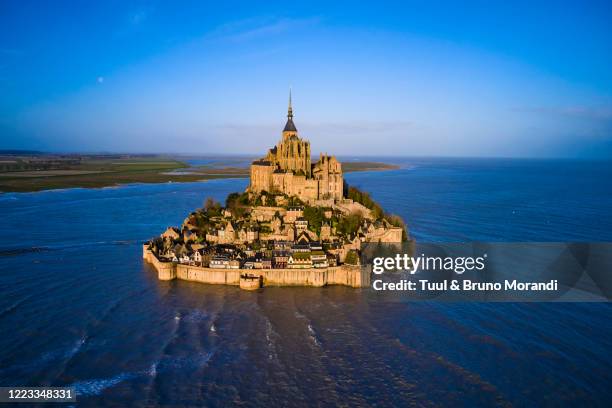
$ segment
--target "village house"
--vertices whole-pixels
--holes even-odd
[[[326,268],[329,266],[325,252],[322,250],[314,250],[316,251],[311,251],[311,257],[312,263],[315,268]]]
[[[330,267],[334,267],[338,265],[338,259],[337,255],[331,254],[332,253],[327,253],[327,260],[328,264]]]
[[[191,230],[185,228],[183,231],[183,238],[184,242],[189,242],[193,241],[193,242],[197,241],[198,237],[197,233],[196,233]]]
[[[202,255],[200,251],[201,250],[196,250],[191,254],[190,261],[195,265],[201,265],[202,263]]]
[[[221,269],[228,269],[229,267],[229,259],[227,256],[221,255],[215,255],[210,261],[210,268]]]
[[[295,253],[299,253],[310,252],[310,245],[307,243],[297,243],[293,245],[292,244],[291,252],[295,254]]]
[[[296,253],[292,253],[288,260],[287,267],[293,269],[301,269],[312,268],[313,265],[310,252],[300,252]]]
[[[301,217],[300,217],[296,219],[294,224],[296,229],[296,233],[299,235],[301,233],[306,231],[308,227],[308,222],[305,218]]]
[[[292,244],[293,246],[293,241],[282,241],[278,240],[273,242],[273,249],[276,250],[287,251],[291,250]]]
[[[274,250],[273,253],[272,259],[273,267],[277,269],[287,268],[287,264],[290,254],[290,252],[286,250]]]
[[[330,241],[332,237],[332,232],[330,224],[328,222],[324,222],[321,227],[320,236],[320,240],[323,241]]]
[[[297,218],[303,217],[304,206],[292,206],[288,207],[287,212],[283,220],[287,223],[294,223]]]
[[[322,251],[323,249],[321,242],[317,241],[313,241],[309,242],[310,249],[313,251]]]
[[[262,269],[272,269],[272,258],[267,257],[263,257],[265,258],[262,258]]]
[[[161,234],[162,239],[163,238],[167,238],[172,240],[176,240],[180,237],[180,233],[178,229],[175,227],[168,227],[165,232]]]

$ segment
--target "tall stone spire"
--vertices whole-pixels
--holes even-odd
[[[292,102],[291,87],[289,90],[289,95],[288,112],[287,117],[290,119],[294,118],[293,117]]]
[[[291,88],[290,87],[289,94],[289,100],[287,117],[287,121],[283,131],[283,133],[288,132],[293,132],[293,133],[297,132],[297,130],[293,122],[292,98],[291,92]],[[289,134],[293,134],[291,133],[286,133]]]

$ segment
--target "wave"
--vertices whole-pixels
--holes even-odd
[[[316,346],[320,347],[321,345],[317,337],[316,333],[311,324],[308,324],[307,326],[309,334],[309,336],[311,340]]]
[[[156,377],[158,373],[166,370],[192,368],[198,369],[208,364],[214,353],[212,352],[200,353],[194,356],[179,357],[166,360],[167,361],[158,360],[151,364],[148,369],[135,372],[123,372],[113,377],[83,380],[73,383],[68,387],[74,387],[77,397],[82,396],[95,396],[99,395],[105,390],[113,387],[123,382],[141,377]]]
[[[53,251],[58,251],[68,249],[74,249],[91,247],[102,246],[132,245],[143,241],[145,240],[113,240],[111,241],[95,241],[75,243],[57,245],[39,246],[31,246],[7,248],[0,248],[0,257],[5,256],[5,257],[16,256],[32,253],[37,253]]]
[[[268,360],[278,360],[277,352],[276,347],[276,342],[275,338],[279,337],[278,333],[275,331],[270,320],[266,318],[266,341],[268,348]]]
[[[38,253],[42,252],[51,251],[52,249],[46,246],[31,246],[33,247],[28,247],[6,248],[0,248],[0,257],[4,257],[17,256],[30,253]]]
[[[310,340],[318,347],[321,347],[321,344],[313,327],[310,320],[304,315],[297,311],[295,311],[294,314],[296,318],[300,319],[305,320],[307,324],[307,328]]]
[[[52,367],[57,365],[61,361],[68,361],[79,352],[82,347],[87,341],[87,337],[83,336],[70,346],[57,349],[53,351],[45,352],[37,358],[32,361],[25,363],[17,364],[10,366],[0,367],[0,373],[8,373],[21,370],[29,372],[37,370],[46,367]]]
[[[199,309],[195,309],[187,314],[183,319],[185,322],[190,323],[196,323],[209,320],[210,319],[210,315],[204,311]]]
[[[71,359],[74,356],[80,351],[82,347],[87,341],[87,336],[83,336],[77,340],[73,347],[69,349],[65,356],[67,359]]]
[[[73,358],[78,354],[86,343],[92,339],[95,339],[98,326],[100,326],[109,316],[113,316],[115,311],[121,306],[123,302],[131,297],[127,296],[119,299],[116,299],[108,305],[108,307],[101,313],[100,317],[90,321],[87,325],[85,332],[67,351],[61,352],[53,352],[43,355],[43,361],[48,360],[62,358],[62,367],[60,372],[55,378],[59,378]],[[137,292],[136,295],[144,293],[148,290],[144,289]]]
[[[18,198],[12,194],[10,195],[9,195],[6,193],[0,193],[0,201],[9,201],[7,200],[13,201],[18,200]]]
[[[74,387],[77,398],[80,396],[93,396],[101,394],[105,389],[113,387],[122,382],[137,377],[138,373],[121,373],[118,375],[110,378],[102,379],[94,379],[81,381],[71,384],[70,387]]]
[[[13,312],[22,304],[33,296],[34,295],[29,295],[27,296],[22,298],[0,311],[0,318],[1,318]]]
[[[203,352],[192,355],[166,358],[154,363],[155,369],[155,373],[167,370],[196,369],[204,367],[210,360],[214,354],[214,350],[209,352]],[[146,373],[150,374],[150,370]]]
[[[113,387],[125,381],[131,380],[140,377],[156,377],[158,372],[170,369],[200,368],[206,365],[210,360],[214,353],[209,351],[208,353],[201,353],[195,356],[181,357],[170,359],[166,361],[157,361],[151,364],[148,369],[135,372],[123,372],[113,377],[78,381],[68,386],[74,387],[77,397],[82,396],[94,396],[99,395],[105,390]]]
[[[148,371],[148,375],[151,377],[156,377],[157,373],[157,369],[159,362],[160,361],[155,361],[150,367]]]
[[[45,353],[39,358],[43,361],[48,362],[60,359],[70,359],[76,355],[80,351],[82,347],[87,341],[87,336],[85,335],[78,339],[68,348],[63,348],[58,350]]]

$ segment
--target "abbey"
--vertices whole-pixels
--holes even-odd
[[[287,121],[279,143],[251,165],[249,185],[245,192],[229,194],[224,206],[211,198],[206,200],[204,206],[190,213],[179,228],[172,227],[143,245],[143,258],[157,269],[159,280],[181,279],[216,284],[239,285],[241,289],[253,290],[268,286],[320,286],[336,284],[365,288],[370,282],[368,269],[359,267],[362,243],[381,243],[398,244],[409,238],[402,219],[385,212],[367,193],[348,186],[345,191],[341,165],[334,156],[321,155],[315,164],[311,163],[310,142],[299,137],[294,123],[290,93]]]
[[[281,193],[291,196],[296,196],[304,202],[311,202],[330,199],[339,200],[343,198],[343,178],[341,165],[334,156],[320,154],[319,159],[315,164],[311,164],[311,155],[310,142],[299,137],[297,129],[293,121],[293,113],[290,94],[287,121],[283,131],[281,141],[274,147],[268,151],[265,157],[253,162],[250,169],[250,184],[247,191],[258,193],[265,191],[273,193]]]

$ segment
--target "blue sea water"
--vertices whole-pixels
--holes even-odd
[[[222,201],[228,193],[246,188],[246,179],[229,179],[192,183],[136,185],[97,189],[76,189],[0,195],[0,385],[73,386],[77,388],[79,406],[236,405],[258,406],[355,405],[428,405],[609,406],[612,396],[612,327],[609,303],[551,303],[507,304],[418,302],[396,303],[374,301],[360,290],[341,287],[313,288],[268,288],[258,293],[248,293],[233,287],[205,285],[187,282],[161,282],[141,258],[141,242],[180,222],[209,196]],[[612,167],[610,162],[479,159],[393,159],[403,167],[397,171],[348,173],[348,182],[372,193],[385,209],[403,216],[412,236],[421,241],[612,241]]]

